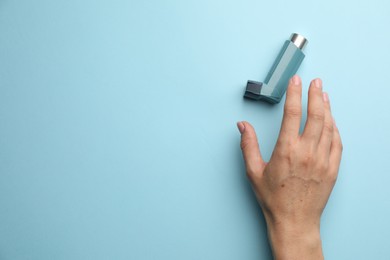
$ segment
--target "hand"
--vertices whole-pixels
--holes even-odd
[[[322,83],[320,79],[313,80],[310,85],[309,92],[307,121],[303,133],[299,133],[302,112],[301,95],[302,91],[301,80],[297,75],[290,80],[287,91],[282,124],[278,139],[269,163],[263,161],[259,148],[255,131],[248,122],[241,122],[237,124],[241,134],[241,145],[246,167],[246,172],[265,217],[271,246],[275,259],[323,259],[320,235],[320,218],[337,178],[342,151],[342,145],[339,132],[332,117],[328,95],[322,91]]]

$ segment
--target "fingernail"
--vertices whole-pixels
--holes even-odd
[[[323,101],[325,102],[329,102],[329,98],[327,93],[325,92],[323,92]]]
[[[301,84],[301,80],[299,76],[298,75],[294,75],[292,78],[293,84],[296,85],[296,86]]]
[[[244,126],[243,122],[237,122],[237,126],[240,133],[243,134],[245,130],[245,124]]]
[[[318,88],[322,88],[322,83],[321,79],[318,78],[314,80],[314,85]]]

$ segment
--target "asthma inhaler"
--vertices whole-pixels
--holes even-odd
[[[305,55],[302,51],[308,42],[306,38],[296,33],[293,33],[288,41],[287,39],[263,83],[249,80],[247,83],[246,90],[243,97],[258,100],[265,101],[272,104],[279,103],[287,88],[289,80],[297,71],[305,56]]]

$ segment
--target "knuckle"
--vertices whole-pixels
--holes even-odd
[[[275,150],[275,154],[281,161],[285,161],[290,162],[292,159],[292,151],[294,150],[293,146],[290,142],[286,142],[281,145],[281,144],[278,145],[279,149]]]
[[[294,118],[302,116],[301,115],[301,107],[297,106],[285,106],[284,110],[284,114],[290,117],[294,117]]]
[[[313,166],[314,158],[314,157],[313,153],[309,152],[304,155],[304,156],[300,158],[300,163],[304,168],[308,168]]]
[[[330,122],[325,122],[324,125],[324,131],[328,133],[333,133],[334,129],[333,124]]]
[[[289,165],[293,164],[292,163],[293,159],[290,152],[286,151],[282,151],[280,152],[279,152],[278,156],[281,162],[287,163]]]
[[[319,121],[324,121],[325,116],[323,111],[321,110],[315,110],[317,111],[312,111],[310,112],[309,110],[308,115],[308,117],[314,120]]]
[[[326,173],[328,171],[329,167],[329,162],[324,160],[324,161],[319,162],[318,167],[317,165],[318,170],[322,173]]]
[[[304,156],[301,160],[301,164],[306,168],[310,166],[312,161],[312,157],[309,155]]]
[[[246,150],[248,146],[249,147],[251,143],[251,141],[247,138],[243,138],[241,141],[240,145],[241,149],[242,150]]]

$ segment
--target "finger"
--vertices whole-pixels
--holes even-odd
[[[263,160],[260,152],[256,134],[254,128],[247,122],[238,122],[237,125],[241,133],[241,147],[246,167],[247,171],[249,175],[262,172],[264,168],[265,164]]]
[[[322,83],[320,79],[316,79],[311,82],[309,90],[308,107],[308,112],[307,120],[304,131],[302,136],[304,140],[318,144],[319,141],[322,134],[323,127],[325,114],[324,112],[324,108],[322,92]]]
[[[329,156],[331,144],[332,142],[334,130],[333,127],[333,117],[332,119],[330,104],[328,94],[324,92],[323,94],[324,112],[325,116],[324,121],[322,133],[319,146],[322,152],[322,154]]]
[[[289,85],[287,89],[286,98],[284,109],[284,114],[281,127],[280,134],[280,138],[285,138],[297,137],[299,134],[300,125],[302,114],[302,106],[301,102],[302,88],[301,80],[298,75],[294,75],[290,80]]]
[[[338,172],[342,154],[343,147],[339,131],[333,119],[333,129],[334,129],[333,133],[333,137],[330,150],[329,165],[329,169],[331,173],[332,174],[336,176]]]

